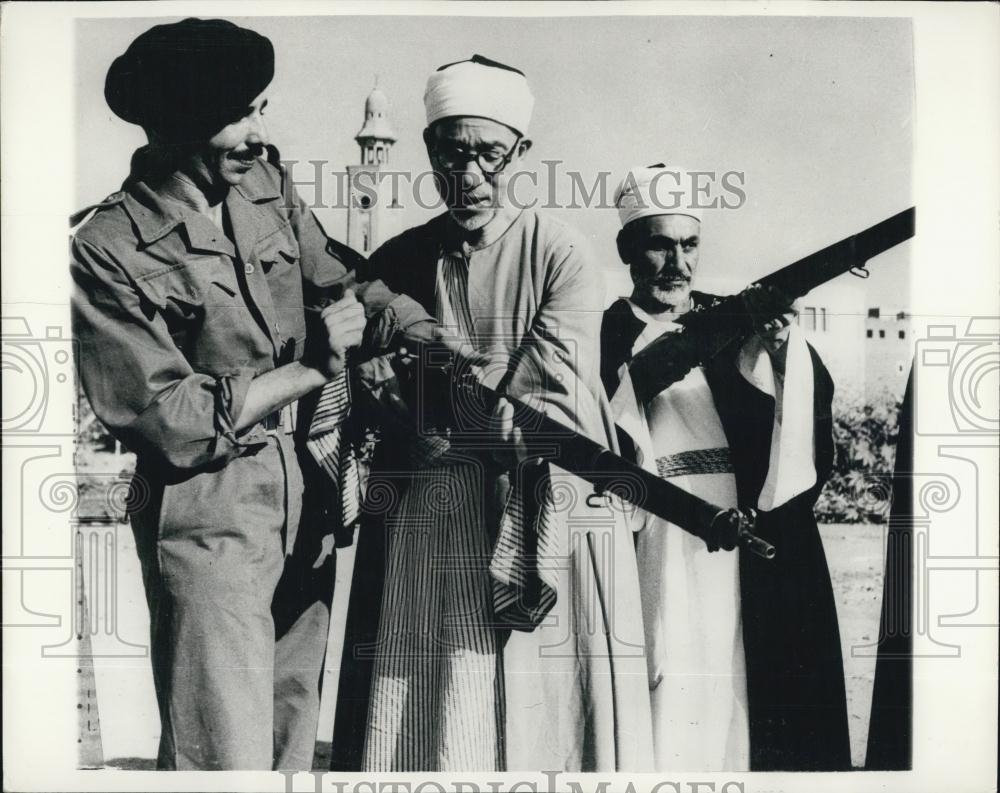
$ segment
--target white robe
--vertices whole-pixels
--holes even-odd
[[[749,729],[740,605],[738,554],[722,552],[709,553],[703,541],[671,523],[647,513],[639,513],[637,548],[654,732],[656,769],[662,771],[745,771],[749,769]],[[634,437],[644,467],[650,468],[652,450],[662,475],[669,474],[672,483],[721,507],[736,507],[737,493],[726,438],[702,370],[696,367],[682,380],[661,393],[641,412],[620,408],[630,389],[620,389],[612,403],[616,416],[631,415],[646,425],[639,431],[622,419],[620,423]],[[633,346],[633,355],[665,331],[679,326],[657,320],[630,303],[638,318],[648,324]],[[674,471],[686,471],[684,453],[713,450],[702,457],[714,473],[672,475]]]
[[[748,771],[750,759],[746,671],[742,632],[738,552],[709,552],[703,540],[656,516],[639,511],[635,529],[650,686],[657,771]],[[640,410],[626,373],[611,403],[617,422],[635,441],[639,464],[691,493],[723,508],[737,507],[737,491],[728,442],[702,369],[695,368]],[[769,510],[814,485],[816,476],[812,456],[812,369],[806,344],[793,327],[788,343],[785,381],[774,372],[766,352],[755,336],[744,345],[738,363],[740,374],[755,387],[775,397],[777,405],[768,477],[757,507]],[[632,356],[664,332],[679,330],[678,324],[654,318],[629,301],[630,308],[645,327],[633,345]]]

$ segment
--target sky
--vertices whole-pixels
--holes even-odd
[[[812,17],[660,17],[541,18],[340,16],[230,18],[271,38],[276,50],[276,76],[268,92],[269,135],[287,161],[325,160],[331,172],[360,161],[354,136],[362,124],[364,101],[376,81],[391,102],[390,120],[399,139],[389,159],[393,168],[421,170],[428,166],[420,134],[424,126],[422,95],[427,76],[438,66],[480,53],[524,70],[536,99],[525,168],[546,174],[545,160],[560,160],[559,171],[578,170],[588,185],[607,170],[614,185],[630,166],[661,162],[697,170],[743,172],[746,201],[740,209],[705,213],[700,278],[735,289],[769,271],[911,206],[913,85],[912,32],[908,19]],[[109,64],[140,33],[162,19],[90,19],[77,21],[76,200],[83,207],[116,190],[126,175],[130,152],[145,141],[141,130],[114,117],[103,100],[103,80]],[[611,278],[625,276],[613,244],[619,221],[611,208],[545,209],[587,235]],[[909,246],[904,244],[876,259],[866,286],[869,305],[906,306]],[[436,212],[406,201],[392,221],[399,229],[422,222]],[[345,209],[315,210],[331,236],[345,237]],[[311,179],[307,165],[299,178]]]

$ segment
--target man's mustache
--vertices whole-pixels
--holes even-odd
[[[642,280],[647,284],[653,286],[671,286],[678,282],[690,283],[692,275],[679,272],[662,273],[662,272]]]
[[[233,159],[244,161],[249,161],[263,156],[265,152],[265,148],[263,144],[248,144],[247,148],[242,150],[235,150],[230,152],[228,156]]]

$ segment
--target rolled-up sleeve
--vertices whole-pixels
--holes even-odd
[[[239,454],[243,447],[254,442],[256,429],[239,439],[234,432],[235,419],[240,413],[256,371],[247,367],[238,367],[218,377],[195,372],[173,341],[162,315],[150,309],[111,254],[85,241],[75,240],[72,245],[71,271],[74,282],[72,301],[73,330],[77,345],[77,365],[83,388],[97,417],[117,439],[136,452],[154,455],[175,468],[190,469],[226,461]]]

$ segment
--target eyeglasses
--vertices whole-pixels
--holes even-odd
[[[496,175],[503,171],[510,163],[516,154],[521,140],[520,135],[516,140],[511,149],[505,152],[496,148],[485,149],[480,151],[474,151],[461,145],[447,141],[439,141],[435,143],[434,150],[435,157],[441,166],[448,170],[454,170],[474,160],[484,175]]]

